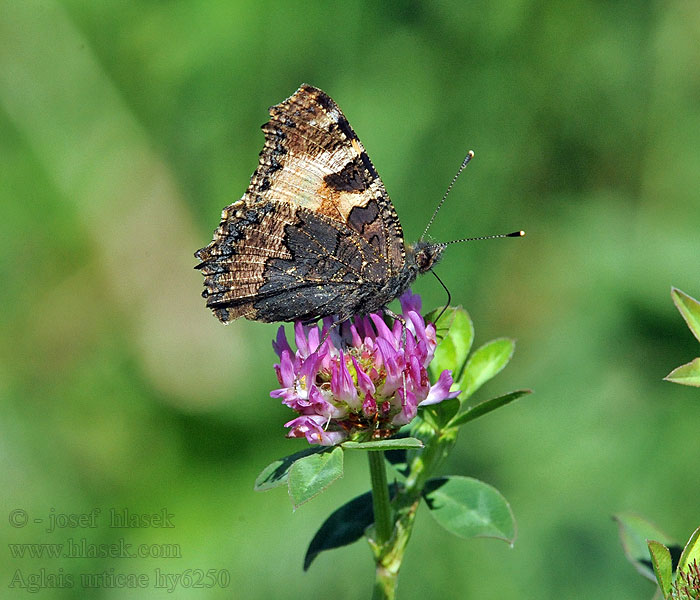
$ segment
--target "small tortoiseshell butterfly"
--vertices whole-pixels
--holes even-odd
[[[262,126],[266,141],[249,187],[241,199],[225,208],[211,243],[194,254],[201,262],[197,267],[205,276],[203,296],[207,305],[224,324],[240,317],[267,322],[300,320],[307,323],[334,314],[340,322],[354,315],[378,311],[404,292],[419,275],[429,270],[440,257],[447,244],[421,241],[409,246],[405,244],[401,224],[381,180],[363,146],[336,103],[320,89],[304,84],[290,98],[270,108],[271,120]]]

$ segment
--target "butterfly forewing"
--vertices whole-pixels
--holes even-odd
[[[405,287],[406,255],[400,223],[385,189],[364,148],[335,102],[321,90],[304,84],[291,97],[270,109],[271,120],[263,126],[265,145],[247,191],[239,201],[225,208],[211,244],[195,253],[205,277],[203,296],[218,318],[224,322],[240,317],[264,321],[314,320],[329,315],[347,316],[379,309]]]

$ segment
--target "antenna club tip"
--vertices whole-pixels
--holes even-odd
[[[508,233],[506,237],[523,237],[525,236],[525,232],[524,230],[521,230],[517,231],[509,234]]]
[[[467,154],[463,161],[459,171],[458,174],[461,173],[461,170],[464,169],[474,156],[474,151],[470,150]]]

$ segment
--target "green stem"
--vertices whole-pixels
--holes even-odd
[[[368,451],[370,470],[375,528],[377,537],[376,542],[380,545],[385,544],[391,536],[393,527],[387,480],[385,463],[383,451]]]
[[[389,489],[387,484],[386,469],[383,452],[379,451],[370,451],[368,455],[370,466],[374,515],[374,528],[368,539],[375,558],[375,581],[372,600],[394,600],[396,593],[399,572],[406,547],[411,535],[416,513],[425,483],[454,443],[456,430],[448,430],[434,436],[427,442],[425,447],[412,462],[410,474],[406,482],[405,489],[399,492],[392,505],[389,499]]]
[[[395,595],[397,578],[396,574],[385,568],[379,563],[376,568],[375,581],[372,597],[372,600],[395,600]]]
[[[414,499],[419,498],[428,479],[435,474],[438,467],[449,453],[456,440],[457,430],[453,428],[449,428],[438,432],[425,446],[425,447],[412,462],[410,466],[410,472],[406,478],[405,487],[409,496]]]

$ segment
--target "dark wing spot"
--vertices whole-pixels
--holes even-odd
[[[352,140],[353,139],[357,139],[357,137],[346,118],[341,114],[338,120],[338,128],[346,135],[348,139]]]
[[[322,91],[318,89],[314,89],[316,102],[327,112],[335,108],[335,104],[331,98],[326,94]]]
[[[341,171],[324,176],[324,183],[330,188],[338,191],[357,192],[361,192],[367,189],[371,182],[369,175],[366,171],[363,162],[358,157],[346,164]]]
[[[369,158],[366,152],[363,151],[360,155],[360,158],[364,167],[369,173],[373,178],[378,178],[379,176]]]
[[[370,225],[376,221],[379,215],[379,209],[377,204],[375,201],[371,201],[366,207],[354,207],[350,212],[348,216],[347,224],[361,235],[363,235],[366,227]]]

